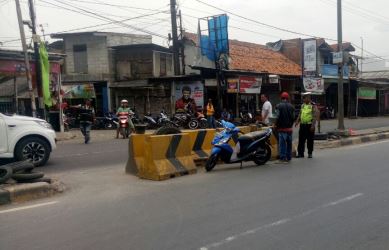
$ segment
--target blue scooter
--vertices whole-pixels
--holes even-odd
[[[219,133],[216,134],[212,142],[213,147],[210,156],[207,161],[205,167],[207,172],[211,171],[215,166],[219,158],[226,164],[241,163],[242,168],[242,161],[253,161],[258,165],[264,165],[271,157],[271,150],[270,137],[272,133],[272,129],[267,129],[263,131],[258,131],[249,133],[239,136],[240,130],[232,123],[222,120],[221,123],[224,129]],[[227,143],[232,139],[237,142],[234,148]]]

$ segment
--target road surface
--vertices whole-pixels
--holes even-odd
[[[218,166],[212,173],[204,173],[158,182],[146,181],[124,174],[125,154],[119,150],[126,145],[125,141],[111,140],[112,144],[93,142],[89,145],[63,144],[64,149],[55,153],[45,171],[59,177],[70,187],[64,194],[32,202],[0,207],[0,249],[165,249],[350,249],[389,249],[389,167],[388,163],[389,141],[325,150],[315,153],[313,159],[294,159],[290,165],[269,164],[263,167],[257,167],[247,163],[241,171],[238,166]],[[79,156],[65,156],[73,150],[80,152]],[[95,153],[88,153],[85,147],[96,148]]]

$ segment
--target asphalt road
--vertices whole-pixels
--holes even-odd
[[[210,173],[202,173],[161,182],[144,181],[124,173],[125,156],[121,150],[126,141],[111,141],[87,145],[70,143],[62,145],[64,149],[54,153],[49,165],[44,170],[60,177],[69,187],[66,193],[50,198],[0,208],[0,249],[204,249],[385,249],[389,249],[389,167],[387,161],[388,141],[316,152],[313,159],[294,159],[290,165],[269,164],[263,168],[248,164],[241,170],[236,166],[220,166]],[[75,149],[81,156],[70,156]],[[95,149],[95,153],[88,153],[87,147]],[[115,150],[120,153],[106,153]]]

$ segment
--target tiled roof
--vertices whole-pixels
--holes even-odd
[[[233,70],[243,70],[259,72],[267,72],[271,74],[287,75],[296,76],[300,76],[302,71],[301,67],[297,64],[279,52],[274,51],[269,49],[263,45],[239,41],[237,40],[229,40],[229,44],[231,61],[228,67]],[[185,37],[197,43],[197,35],[192,33],[185,33]]]
[[[355,49],[350,42],[345,42],[343,43],[342,44],[342,49],[346,51],[355,51]],[[338,52],[338,44],[333,44],[329,46],[333,49],[332,50],[336,52],[337,50]]]

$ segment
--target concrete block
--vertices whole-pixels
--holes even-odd
[[[53,188],[48,183],[42,182],[39,182],[35,183],[30,183],[13,185],[8,187],[3,188],[8,191],[10,195],[10,201],[13,202],[21,202],[44,197],[50,196],[55,193],[54,192]]]
[[[11,202],[10,196],[10,192],[8,190],[2,189],[0,187],[0,205],[2,205],[7,204]]]

